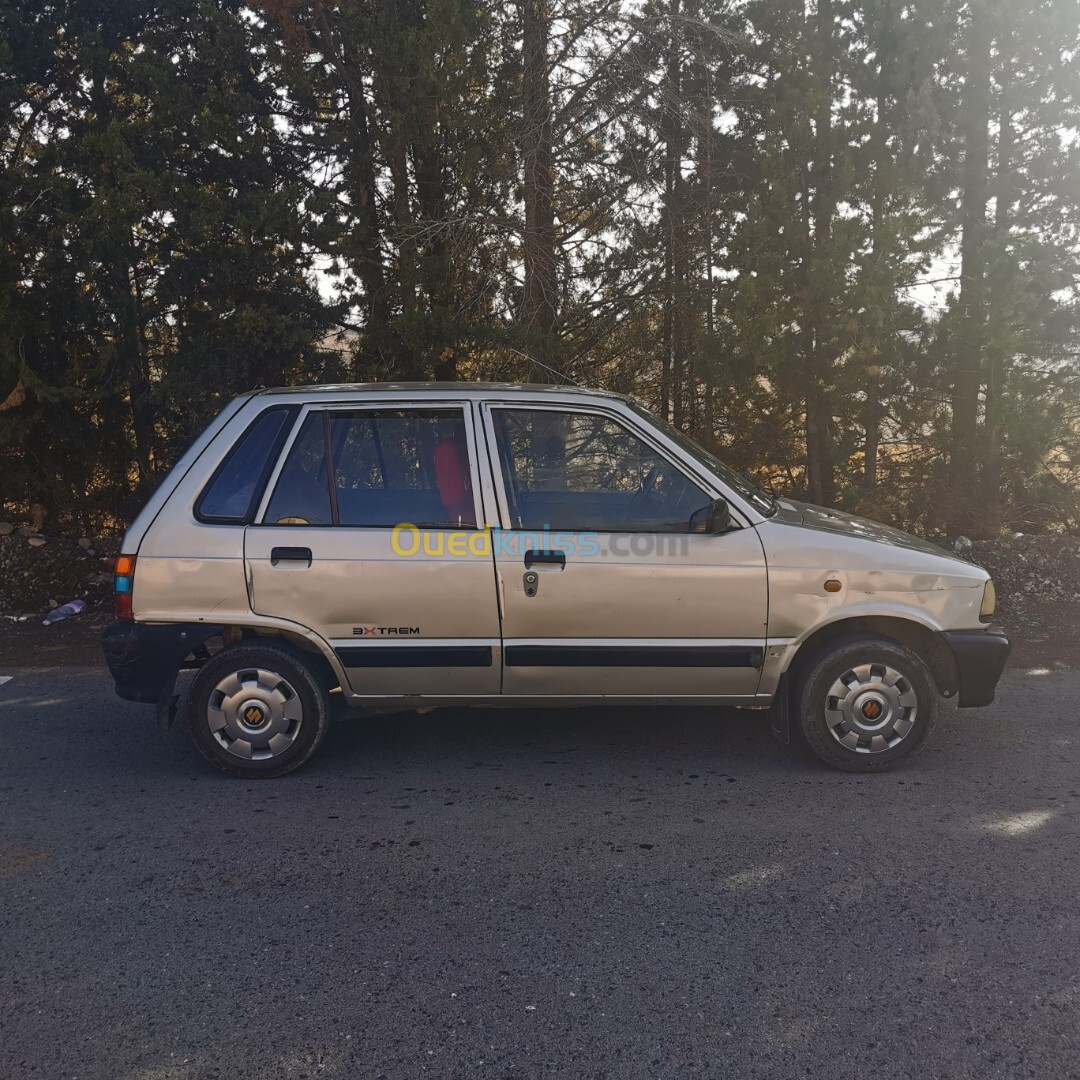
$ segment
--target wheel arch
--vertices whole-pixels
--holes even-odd
[[[800,669],[834,641],[851,637],[882,637],[893,641],[911,650],[927,664],[940,694],[948,698],[956,695],[959,685],[959,677],[955,658],[950,648],[937,631],[920,622],[899,616],[863,615],[837,620],[818,627],[799,643],[790,657],[786,672],[789,684],[796,681]]]
[[[198,654],[219,639],[221,648],[240,642],[265,642],[269,644],[284,644],[311,661],[317,669],[325,688],[329,692],[337,688],[347,689],[342,673],[336,668],[319,639],[310,634],[287,624],[249,623],[234,623],[222,624],[185,624],[185,642],[188,649],[177,660],[174,670],[174,678],[182,670],[200,666],[203,661]],[[208,650],[212,656],[218,649]],[[195,655],[194,662],[187,658]]]
[[[220,632],[223,647],[239,642],[251,643],[284,644],[302,655],[315,665],[327,692],[346,687],[343,680],[319,643],[304,633],[282,626],[239,624],[230,624],[223,627]]]

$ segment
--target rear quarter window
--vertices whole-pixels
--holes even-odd
[[[202,522],[224,524],[245,524],[249,522],[298,411],[297,406],[279,406],[265,410],[244,431],[203,490],[195,504],[195,517]]]

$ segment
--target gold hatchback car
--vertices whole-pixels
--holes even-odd
[[[883,771],[910,757],[926,742],[946,697],[963,707],[989,704],[1008,655],[1009,641],[993,626],[994,588],[985,571],[914,536],[847,514],[772,497],[627,397],[566,387],[439,383],[306,387],[253,392],[230,403],[181,458],[130,528],[116,567],[117,622],[105,634],[104,650],[121,698],[156,704],[165,731],[176,711],[178,671],[196,668],[186,701],[191,736],[208,761],[241,778],[279,776],[306,762],[324,738],[332,692],[360,710],[383,711],[459,704],[577,706],[594,704],[719,705],[765,708],[782,739],[793,728],[824,763],[851,771]]]

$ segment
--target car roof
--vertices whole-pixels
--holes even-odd
[[[402,381],[398,382],[385,382],[300,385],[272,388],[261,388],[252,392],[252,396],[296,396],[305,397],[329,395],[358,394],[362,395],[388,393],[422,396],[480,396],[511,394],[543,395],[547,394],[576,397],[600,397],[622,401],[632,400],[627,396],[608,391],[569,384],[524,384],[472,381]]]

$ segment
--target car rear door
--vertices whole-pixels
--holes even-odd
[[[389,403],[305,408],[268,488],[256,523],[247,527],[244,550],[253,611],[293,621],[318,633],[333,647],[346,670],[354,693],[371,697],[486,695],[500,692],[499,619],[490,549],[482,542],[472,407],[466,402],[447,401],[418,406]]]
[[[714,492],[690,475],[647,430],[616,410],[579,406],[505,403],[485,406],[485,433],[493,454],[502,530],[492,537],[503,616],[504,695],[644,697],[655,700],[706,697],[753,702],[764,656],[768,597],[765,558],[756,528],[737,526],[718,536],[702,531]]]

